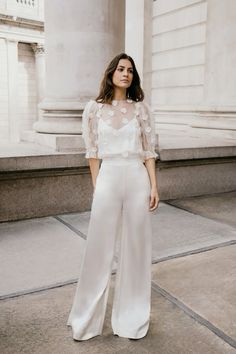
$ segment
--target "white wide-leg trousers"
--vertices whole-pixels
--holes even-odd
[[[110,279],[117,235],[121,236],[120,243],[120,248],[112,312],[112,328],[114,333],[122,337],[133,338],[141,338],[146,335],[149,325],[151,285],[151,228],[149,206],[150,184],[147,170],[140,159],[103,159],[97,179],[93,198],[86,247],[74,300],[67,324],[72,327],[74,340],[85,340],[102,333],[108,295]]]

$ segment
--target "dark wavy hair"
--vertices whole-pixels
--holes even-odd
[[[113,75],[121,59],[126,59],[130,61],[132,65],[133,71],[133,79],[131,84],[129,88],[127,88],[126,97],[133,100],[137,102],[139,101],[143,101],[144,97],[144,93],[140,85],[140,78],[138,73],[133,59],[125,53],[121,53],[114,57],[109,64],[105,71],[103,78],[101,82],[99,94],[95,100],[101,103],[111,103],[114,97],[114,86],[112,80]]]

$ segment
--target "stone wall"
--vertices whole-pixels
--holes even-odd
[[[8,129],[9,125],[8,118],[8,77],[7,62],[6,47],[6,43],[4,39],[0,37],[0,59],[1,63],[0,68],[0,139],[5,139],[8,135]]]
[[[10,16],[14,16],[21,17],[21,18],[42,21],[44,20],[44,0],[0,0],[0,13],[3,14]]]
[[[43,87],[42,80],[43,75],[40,55],[37,48],[43,47],[44,41],[44,36],[43,25],[44,15],[43,11],[44,5],[44,0],[27,1],[15,0],[0,0],[0,139],[12,142],[20,141],[21,132],[31,128],[37,117],[37,108],[39,92],[39,88]]]
[[[206,19],[207,13],[207,5],[206,1],[192,0],[176,0],[170,1],[161,0],[153,2],[153,57],[152,64],[153,68],[152,85],[152,104],[154,108],[157,108],[183,105],[192,108],[197,104],[201,102],[203,98],[204,82],[205,46]]]
[[[235,96],[236,88],[234,63],[236,54],[235,40],[236,28],[236,4],[234,0],[228,0],[226,5],[222,0],[175,0],[171,1],[159,0],[153,2],[153,15],[152,20],[153,24],[152,75],[152,105],[155,110],[159,128],[176,131],[192,128],[186,132],[189,135],[222,137],[228,139],[235,139],[236,133]]]
[[[12,157],[0,159],[0,222],[61,214],[66,213],[87,211],[91,209],[92,197],[92,185],[91,176],[88,165],[88,161],[84,159],[84,154],[61,154],[50,156]],[[217,193],[229,192],[236,189],[236,181],[235,177],[236,165],[236,158],[233,156],[223,157],[221,158],[200,158],[180,160],[160,161],[157,162],[157,172],[158,188],[161,200],[166,200]],[[193,155],[201,155],[201,151],[192,151]],[[168,156],[173,155],[170,151],[166,151]],[[230,155],[229,149],[224,155]]]
[[[0,69],[0,139],[2,140],[19,141],[21,132],[32,128],[33,123],[37,120],[37,106],[38,102],[37,97],[37,84],[36,79],[35,56],[30,44],[13,41],[9,41],[8,39],[0,38],[0,58],[1,62]]]

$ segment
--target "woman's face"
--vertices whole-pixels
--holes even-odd
[[[112,81],[115,87],[127,89],[131,85],[133,78],[133,68],[131,62],[127,59],[120,59],[116,69],[112,77]]]

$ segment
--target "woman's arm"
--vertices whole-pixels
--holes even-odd
[[[92,179],[93,187],[95,190],[97,175],[98,175],[100,162],[99,159],[95,158],[89,158],[89,163]]]
[[[150,199],[150,203],[149,210],[152,211],[157,208],[159,201],[159,196],[157,190],[156,174],[155,163],[155,158],[150,158],[145,160],[145,165],[147,169],[149,176],[151,187]]]

